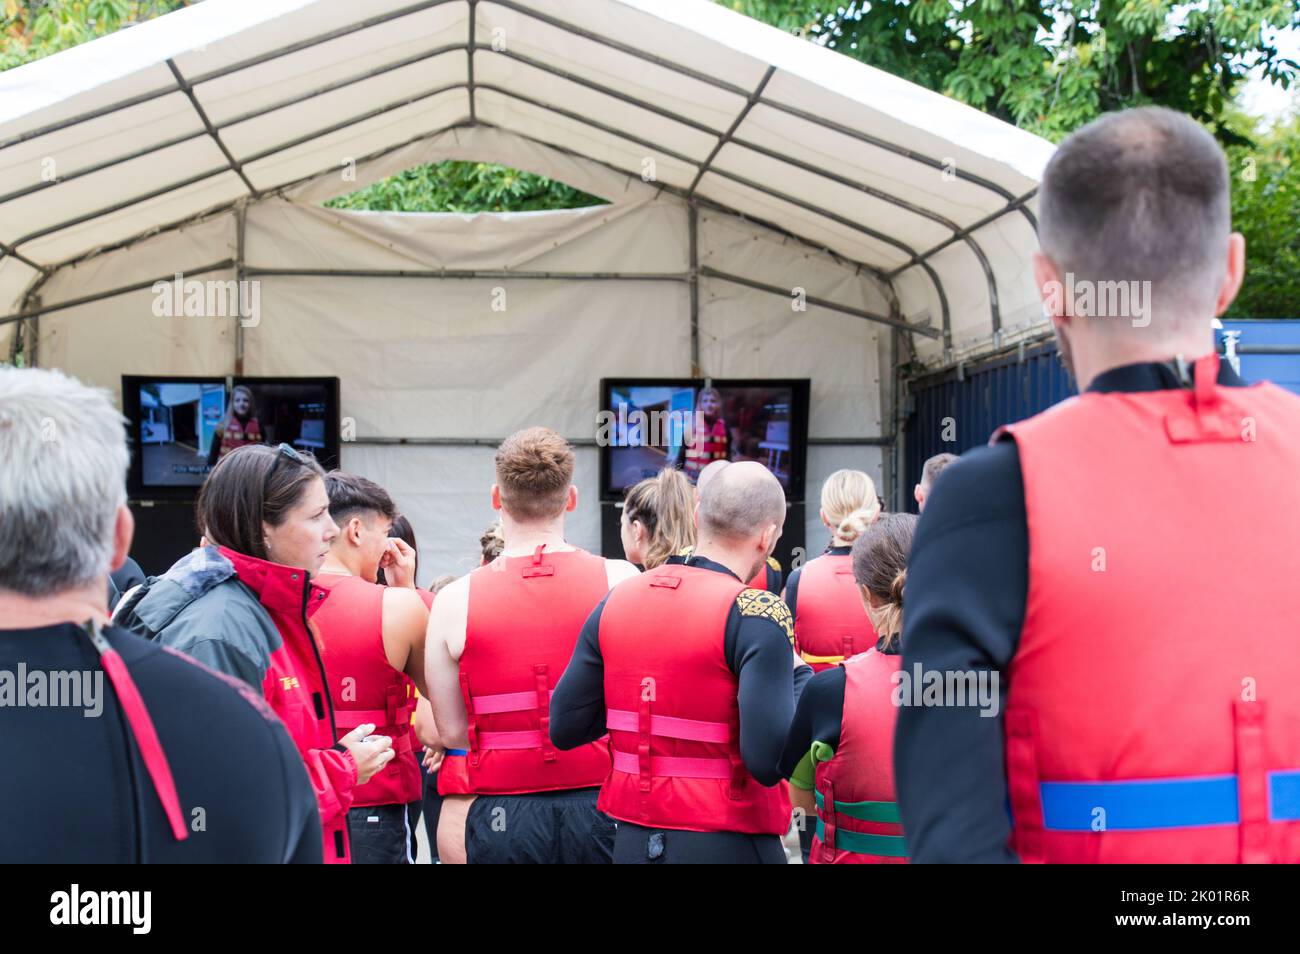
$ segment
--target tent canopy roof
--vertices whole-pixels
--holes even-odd
[[[940,304],[947,328],[947,285],[978,276],[995,331],[999,325],[999,282],[1022,275],[1033,235],[1033,195],[1052,144],[962,104],[703,0],[587,0],[578,7],[555,0],[370,0],[210,0],[0,75],[0,288],[28,287],[61,265],[212,212],[333,177],[341,194],[356,186],[337,174],[342,164],[364,163],[458,126],[491,126],[641,179],[684,198],[770,224],[865,268],[891,287],[902,276],[904,316]]]

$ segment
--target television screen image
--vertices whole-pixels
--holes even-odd
[[[789,495],[802,492],[804,449],[802,436],[806,431],[807,381],[706,382],[689,380],[654,382],[604,382],[604,408],[611,425],[605,455],[605,496],[619,495],[629,487],[669,466],[681,469],[694,484],[702,470],[714,460],[757,461],[771,469]]]
[[[231,386],[221,379],[190,379],[126,377],[123,382],[124,409],[135,430],[137,451],[132,467],[132,492],[138,495],[150,490],[196,490],[214,465],[233,450],[249,444],[286,444],[315,455],[325,467],[337,466],[337,445],[330,438],[338,429],[330,423],[337,418],[337,382],[332,379],[239,379]]]

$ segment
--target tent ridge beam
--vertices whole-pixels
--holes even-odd
[[[941,334],[933,329],[911,325],[901,318],[892,317],[806,295],[806,301],[817,306],[928,337],[938,338]],[[699,271],[701,275],[768,292],[789,300],[791,296],[790,290],[752,279],[715,269],[709,266],[702,266]]]
[[[469,113],[471,122],[476,121],[475,75],[474,64],[474,56],[476,49],[476,24],[477,0],[468,0],[469,10],[468,20],[467,63],[467,85],[469,101]]]
[[[261,268],[247,265],[243,270],[249,277],[341,277],[419,279],[567,280],[616,281],[657,281],[688,282],[690,277],[688,273],[564,272],[544,270],[538,271],[503,269],[359,269],[337,268]]]
[[[615,40],[593,33],[573,24],[541,13],[509,0],[492,0],[497,4],[564,31],[723,90],[745,97],[749,91],[735,85]],[[806,121],[843,134],[914,161],[921,162],[936,169],[944,169],[944,163],[913,150],[907,149],[780,102],[766,99],[762,104],[788,113]],[[954,172],[958,177],[995,193],[1007,201],[1013,198],[1010,192],[992,181],[958,168]]]
[[[965,240],[975,232],[1011,212],[1025,211],[1022,206],[1037,194],[1038,189],[1035,187],[1020,197],[1014,199],[1002,208],[960,229],[952,236],[930,249],[916,256],[911,260],[897,267],[887,274],[891,279],[907,269],[919,264],[958,241]]]
[[[760,100],[762,93],[775,72],[776,66],[769,65],[762,78],[748,98],[728,130],[719,139],[712,151],[698,170],[694,180],[687,190],[687,198],[693,198],[700,181],[709,170],[715,158],[726,144],[731,141],[737,130],[756,103]]]
[[[213,70],[192,79],[191,83],[196,86],[302,50],[447,3],[454,0],[425,0],[419,3],[357,22],[302,41]],[[137,105],[180,91],[177,87],[166,86],[21,133],[0,142],[0,150]]]
[[[170,281],[175,278],[175,273],[106,290],[90,295],[79,297],[0,317],[0,325],[3,325],[95,302],[119,295],[150,288],[157,283]],[[235,259],[226,259],[221,261],[183,272],[184,276],[190,277],[233,268],[237,265]]]
[[[208,136],[210,136],[227,161],[230,171],[237,174],[248,190],[251,197],[257,198],[260,194],[244,172],[240,161],[236,160],[220,137],[219,133],[210,120],[197,98],[191,85],[183,76],[173,59],[167,58],[166,64],[176,80],[179,87],[189,100]]]
[[[464,51],[465,47],[460,44],[451,44],[378,67],[238,115],[211,125],[213,130],[220,131],[337,90],[408,66],[452,52]],[[43,181],[0,196],[0,205],[29,194],[167,149],[210,134],[207,130],[198,130],[150,145],[123,155],[88,166],[48,181]]]

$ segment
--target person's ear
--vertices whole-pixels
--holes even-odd
[[[568,489],[565,512],[573,512],[576,508],[578,501],[578,491],[576,486],[570,485]]]
[[[1215,306],[1215,317],[1220,316],[1225,312],[1237,295],[1243,283],[1245,263],[1245,238],[1241,233],[1235,232],[1229,236],[1225,277],[1220,287]]]
[[[819,509],[819,516],[822,523],[829,529],[833,529],[831,523],[827,517],[825,511]]]
[[[921,485],[918,484],[914,486],[914,500],[920,505],[924,498]]]
[[[491,504],[493,509],[497,511],[502,510],[500,486],[498,484],[494,483],[491,488]]]
[[[858,584],[859,594],[865,609],[869,611],[879,609],[882,604],[876,600],[865,585]]]
[[[351,546],[356,547],[360,547],[362,540],[362,534],[365,527],[363,522],[359,516],[355,515],[348,519],[346,526],[343,529],[343,535]]]
[[[115,572],[123,566],[128,556],[134,533],[134,518],[127,504],[121,504],[118,509],[115,519],[112,552],[109,566],[110,572]]]
[[[1054,326],[1063,326],[1068,325],[1070,317],[1067,313],[1064,285],[1060,271],[1054,262],[1044,252],[1038,251],[1033,254],[1033,269],[1035,282],[1043,302],[1044,312],[1051,320]]]

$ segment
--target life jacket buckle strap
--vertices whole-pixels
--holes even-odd
[[[542,755],[544,762],[555,762],[557,758],[556,750],[551,740],[549,732],[549,709],[551,693],[549,682],[549,668],[547,664],[534,664],[534,669]]]
[[[1234,736],[1239,807],[1240,857],[1241,863],[1271,863],[1273,859],[1269,828],[1269,781],[1265,765],[1264,725],[1266,712],[1264,702],[1234,700]]]

